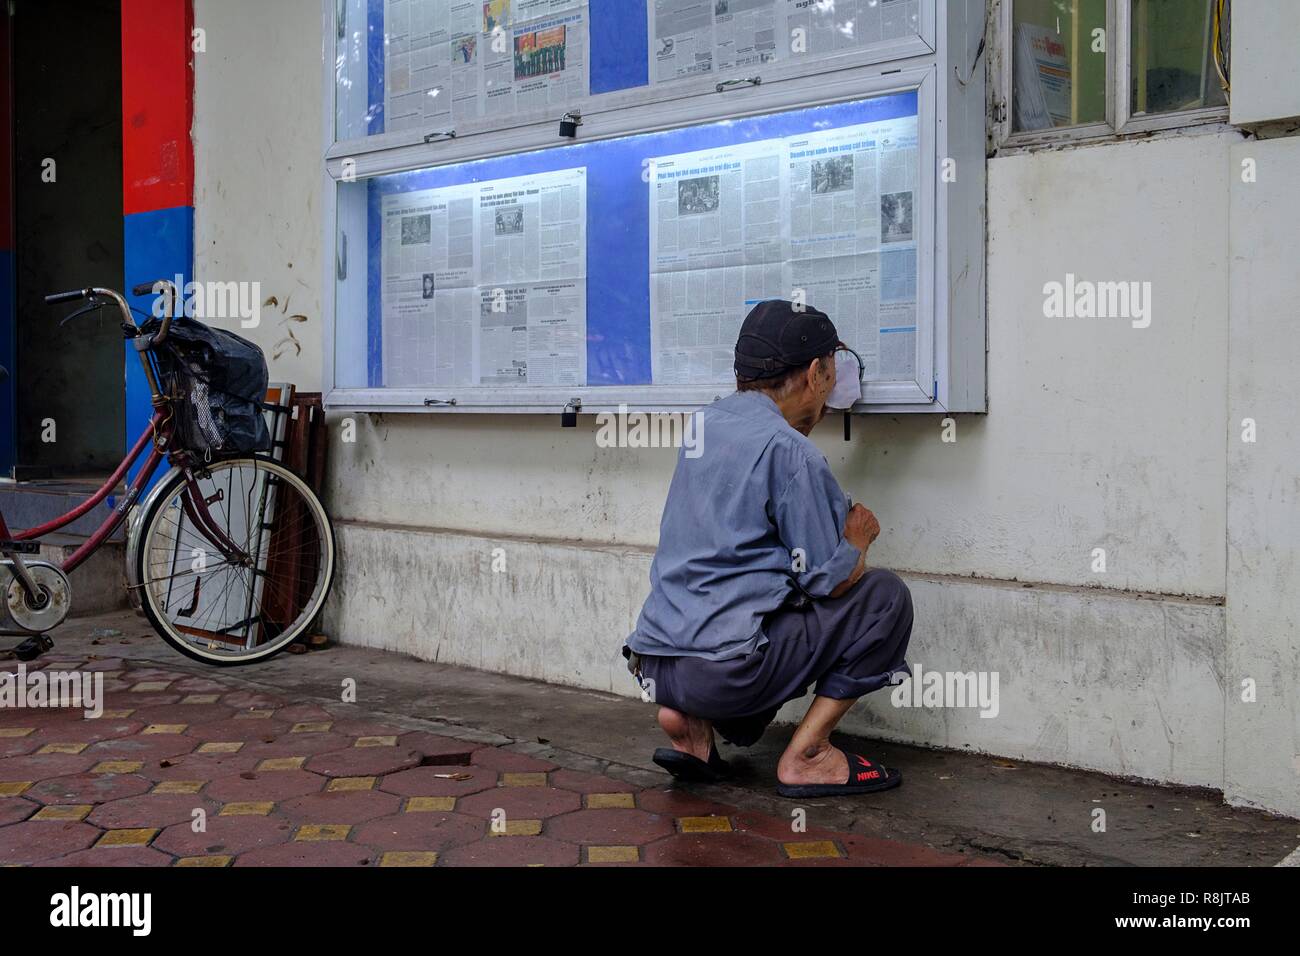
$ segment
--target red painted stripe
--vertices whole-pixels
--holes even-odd
[[[191,132],[193,113],[193,67],[192,52],[193,10],[191,0],[122,0],[122,60],[124,214],[193,205],[194,162]]]

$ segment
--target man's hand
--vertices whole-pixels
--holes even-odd
[[[853,505],[847,517],[845,529],[845,538],[859,550],[865,552],[876,539],[881,531],[879,523],[875,515],[861,503]]]
[[[845,538],[862,552],[850,576],[830,593],[829,597],[833,599],[841,596],[854,586],[864,574],[866,569],[865,560],[867,550],[878,536],[881,530],[878,521],[873,513],[862,504],[855,504],[851,509],[846,519]]]

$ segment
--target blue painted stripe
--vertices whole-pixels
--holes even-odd
[[[185,206],[127,215],[124,221],[124,284],[128,302],[148,315],[152,313],[153,295],[131,296],[129,290],[137,284],[165,278],[174,281],[178,274],[187,284],[191,279],[194,254],[193,243],[194,212],[193,207]],[[135,349],[127,342],[125,348],[126,414],[126,444],[129,449],[148,424],[152,415],[151,395]],[[133,479],[142,462],[137,462],[129,475]]]

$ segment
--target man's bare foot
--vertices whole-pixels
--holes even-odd
[[[711,722],[687,715],[662,705],[658,713],[658,721],[661,727],[668,736],[675,750],[693,755],[699,759],[707,762],[713,747],[713,730]]]
[[[813,746],[795,748],[793,744],[782,755],[778,763],[777,774],[779,782],[792,785],[811,784],[842,784],[849,780],[849,767],[845,754],[827,741]]]

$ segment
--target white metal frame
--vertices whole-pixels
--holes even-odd
[[[594,119],[635,107],[668,103],[693,97],[716,95],[719,82],[758,76],[765,84],[812,75],[825,75],[839,71],[933,54],[935,50],[935,0],[919,0],[919,34],[838,54],[774,62],[740,74],[713,74],[655,84],[601,94],[593,94],[566,105],[565,110],[580,112],[583,120],[583,138],[589,138],[586,127]],[[324,0],[326,61],[330,66],[326,89],[331,103],[328,113],[327,158],[358,157],[364,153],[426,146],[425,137],[435,130],[405,130],[337,141],[334,96],[337,87],[334,70],[335,0]],[[492,117],[456,125],[456,141],[503,131],[537,126],[543,140],[538,147],[554,145],[557,124],[561,117],[557,111],[556,115]],[[647,16],[653,19],[653,0],[647,0]]]
[[[658,89],[692,91],[657,97],[653,86],[622,94],[602,96],[601,109],[583,113],[580,141],[593,141],[858,100],[912,90],[918,91],[919,192],[914,216],[918,249],[917,370],[915,383],[867,383],[859,412],[985,411],[984,198],[985,70],[977,55],[985,21],[984,0],[945,0],[936,22],[934,0],[922,0],[922,33],[930,34],[922,52],[900,62],[827,66],[828,60],[813,61],[820,72],[771,80],[765,70],[763,84],[716,91],[716,76],[704,85],[679,80]],[[362,411],[554,413],[577,399],[583,412],[618,411],[621,406],[654,412],[677,412],[704,404],[729,391],[725,386],[668,385],[552,387],[526,386],[477,386],[452,389],[350,388],[335,385],[338,189],[347,159],[357,179],[572,144],[557,137],[556,118],[541,117],[508,129],[488,130],[429,143],[392,140],[385,148],[368,141],[366,151],[347,152],[358,143],[334,144],[334,0],[322,0],[325,155],[322,180],[325,256],[323,389],[326,407]],[[938,162],[960,155],[964,174],[954,183],[938,189]]]
[[[996,34],[991,40],[994,52],[991,62],[994,146],[1006,148],[1045,146],[1094,141],[1183,129],[1187,127],[1227,122],[1228,106],[1210,107],[1155,114],[1133,115],[1131,110],[1132,78],[1130,59],[1132,50],[1133,0],[1107,0],[1106,91],[1105,121],[1039,131],[1014,132],[1013,84],[1014,39],[1013,0],[989,0],[995,11],[992,19],[996,26]]]

